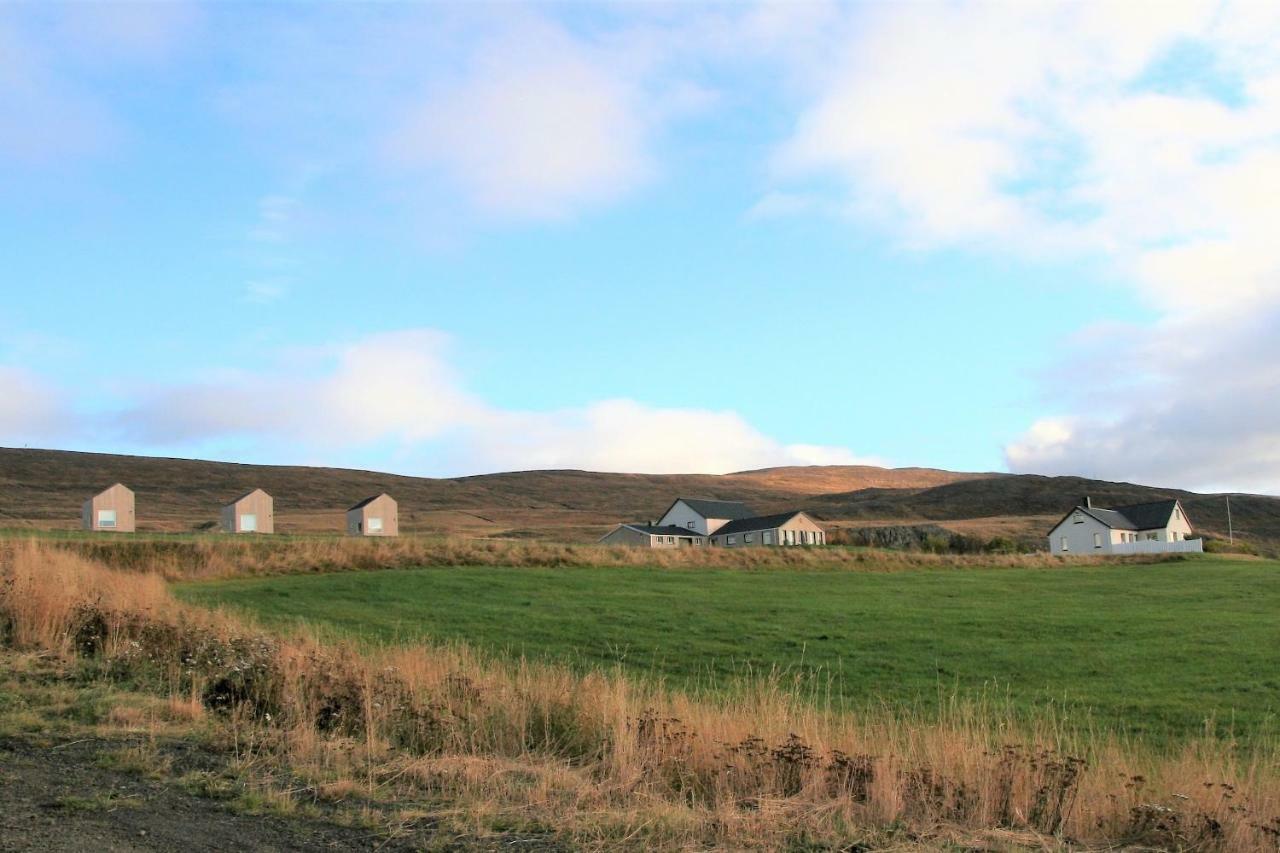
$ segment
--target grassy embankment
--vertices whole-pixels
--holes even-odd
[[[1014,719],[1004,705],[957,702],[930,717],[892,711],[845,714],[778,680],[710,701],[612,670],[578,674],[564,667],[478,656],[457,645],[366,649],[282,631],[258,632],[236,618],[175,602],[157,571],[115,571],[58,547],[20,542],[0,548],[0,640],[8,647],[66,661],[82,690],[106,683],[152,693],[202,716],[246,765],[277,780],[273,795],[359,802],[390,829],[422,824],[462,826],[475,835],[519,829],[581,847],[817,847],[858,842],[874,846],[920,844],[1147,846],[1240,851],[1275,848],[1280,837],[1280,783],[1274,753],[1207,736],[1161,751],[1137,747],[1100,729],[1084,731],[1050,718]]]
[[[578,672],[617,664],[634,674],[660,676],[679,688],[729,688],[747,673],[779,672],[805,690],[855,709],[882,703],[897,709],[932,709],[956,692],[969,698],[984,691],[1006,694],[1014,710],[1030,717],[1051,703],[1075,725],[1096,724],[1159,744],[1212,730],[1249,739],[1275,733],[1280,689],[1280,563],[1205,558],[1150,565],[1075,566],[1068,570],[1021,568],[881,573],[557,568],[514,570],[494,567],[447,568],[247,579],[194,583],[177,587],[181,599],[206,605],[230,605],[271,622],[331,627],[348,636],[383,642],[463,642],[488,651],[571,664]]]

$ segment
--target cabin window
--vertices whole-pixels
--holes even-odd
[[[1083,513],[1079,511],[1075,511],[1073,515],[1073,523],[1083,523],[1084,519]]]
[[[1094,548],[1101,548],[1103,544],[1102,537],[1102,533],[1094,533],[1093,537],[1094,541]]]
[[[773,531],[765,531],[762,535],[762,540],[763,544],[768,545],[774,544],[774,535]]]
[[[1063,553],[1069,551],[1068,541],[1067,537],[1064,536],[1060,538],[1060,549]]]
[[[243,514],[241,517],[241,523],[240,528],[242,532],[256,532],[257,528],[257,519],[256,514]]]
[[[736,544],[736,536],[728,536],[726,539],[726,544],[731,545]]]
[[[369,517],[367,524],[368,532],[374,533],[375,532],[381,532],[383,528],[383,520],[379,517]]]
[[[694,529],[695,527],[695,521],[688,521],[686,527],[689,529]]]
[[[98,526],[104,528],[112,528],[116,527],[117,522],[115,510],[108,510],[104,509],[98,511]]]
[[[752,543],[754,540],[754,533],[748,533],[744,535],[744,543]]]

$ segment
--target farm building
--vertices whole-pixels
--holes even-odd
[[[623,523],[599,540],[602,544],[617,544],[656,548],[704,546],[733,547],[756,546],[821,545],[826,543],[825,532],[806,513],[795,511],[759,517],[743,502],[678,497],[658,521],[646,523]]]
[[[1090,497],[1085,497],[1082,503],[1073,508],[1048,534],[1050,552],[1056,554],[1141,554],[1179,552],[1202,552],[1202,540],[1192,537],[1193,530],[1180,501],[1176,499],[1108,508],[1095,507]]]
[[[825,545],[825,532],[803,511],[794,511],[774,515],[733,520],[718,528],[710,538],[713,545],[725,547],[740,547],[758,545]]]
[[[258,533],[269,534],[274,533],[273,498],[261,489],[253,489],[221,509],[221,526],[223,531],[233,533]]]
[[[348,535],[367,536],[398,536],[398,509],[396,501],[384,492],[365,499],[349,508],[346,514]]]
[[[119,532],[135,532],[135,497],[132,491],[120,483],[117,483],[84,502],[82,509],[82,526],[84,530]]]
[[[639,523],[629,523],[620,525],[600,540],[602,544],[660,548],[671,548],[706,545],[706,537],[687,529],[670,525],[659,525]]]

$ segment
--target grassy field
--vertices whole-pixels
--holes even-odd
[[[886,573],[556,568],[438,568],[201,582],[178,586],[179,596],[195,603],[232,605],[275,623],[302,621],[377,641],[459,641],[500,653],[566,661],[579,668],[615,664],[683,686],[728,688],[737,676],[779,669],[855,706],[866,701],[927,708],[951,693],[995,692],[1026,712],[1055,702],[1079,724],[1084,718],[1160,744],[1202,731],[1211,717],[1218,732],[1253,736],[1274,731],[1280,705],[1280,563],[1206,558],[1153,565],[1080,566],[1058,569],[922,570]]]

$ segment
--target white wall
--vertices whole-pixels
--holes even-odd
[[[729,519],[707,519],[692,509],[683,500],[678,500],[658,522],[659,526],[671,525],[696,532],[702,535],[708,535],[727,523]],[[693,528],[688,527],[690,522],[694,524]]]
[[[1073,512],[1049,534],[1050,553],[1055,554],[1068,554],[1085,555],[1103,553],[1111,553],[1112,548],[1118,538],[1113,539],[1113,534],[1118,534],[1122,531],[1114,531],[1087,514]],[[1100,548],[1095,546],[1095,534],[1100,534],[1102,543]],[[1062,543],[1063,536],[1067,541],[1067,548],[1064,552]]]
[[[1201,551],[1202,545],[1184,548],[1154,548],[1150,546],[1188,541],[1193,532],[1185,514],[1178,509],[1167,528],[1137,531],[1113,530],[1085,513],[1079,514],[1084,520],[1076,524],[1074,513],[1056,527],[1049,536],[1050,554],[1114,554],[1157,553],[1163,551]],[[1102,534],[1102,548],[1097,548],[1094,543],[1094,534]],[[1067,537],[1068,550],[1063,552],[1061,539]]]

